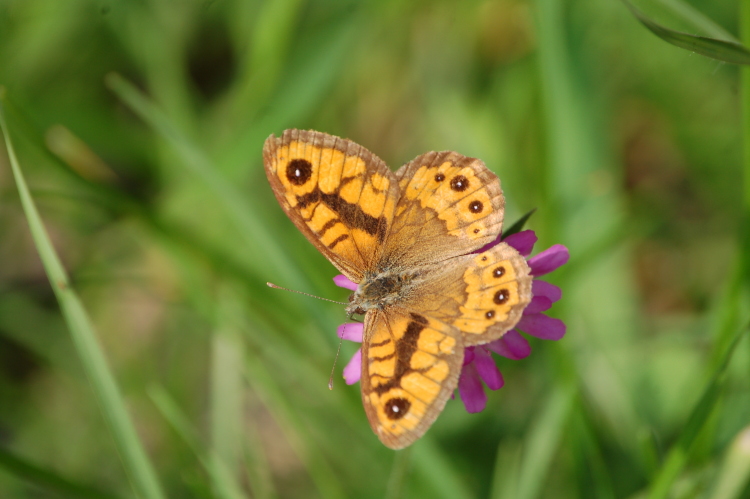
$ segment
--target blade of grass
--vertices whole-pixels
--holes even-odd
[[[101,408],[109,425],[121,458],[134,488],[139,495],[147,499],[160,499],[164,497],[155,472],[130,419],[120,392],[96,337],[92,324],[78,296],[70,286],[67,274],[52,244],[31,196],[14,151],[4,115],[2,101],[4,90],[0,87],[0,127],[3,133],[11,167],[25,214],[27,218],[34,242],[61,309],[77,351]]]
[[[326,94],[339,79],[345,65],[351,60],[352,47],[356,46],[357,37],[361,30],[362,15],[354,14],[334,21],[316,37],[307,42],[302,52],[298,53],[288,64],[288,74],[279,82],[279,86],[267,104],[267,112],[247,118],[253,121],[241,121],[237,129],[242,130],[219,154],[218,161],[224,172],[232,178],[236,178],[239,170],[247,168],[248,158],[256,155],[265,138],[271,133],[304,122],[326,100]]]
[[[709,499],[728,499],[739,498],[744,489],[750,481],[750,425],[741,431],[734,439],[727,452],[720,470],[716,484]]]
[[[461,476],[451,464],[449,457],[435,443],[433,438],[428,434],[413,445],[413,466],[416,472],[422,474],[433,487],[432,497],[443,497],[453,499],[459,499],[472,497]]]
[[[219,296],[218,326],[212,337],[211,394],[211,441],[212,451],[226,466],[231,473],[229,479],[236,483],[235,488],[240,488],[237,482],[238,474],[242,467],[242,443],[245,439],[243,433],[243,409],[244,395],[242,370],[244,353],[244,346],[241,334],[235,325],[238,313],[237,308],[241,306],[234,292],[226,284]],[[214,489],[219,490],[219,484],[214,484]]]
[[[559,386],[551,394],[546,406],[532,426],[526,440],[518,482],[516,499],[532,499],[538,496],[544,484],[554,454],[558,449],[563,429],[569,420],[576,394],[575,390],[568,386]]]
[[[734,36],[721,26],[687,3],[681,0],[658,0],[660,4],[667,8],[669,11],[691,26],[698,30],[702,31],[707,35],[713,38],[722,39],[739,42]]]
[[[411,451],[412,447],[407,447],[409,448],[394,452],[394,458],[385,496],[385,499],[398,499],[403,497],[404,486],[410,463]]]
[[[742,115],[743,173],[743,216],[741,220],[739,239],[742,259],[742,274],[744,282],[744,287],[750,289],[750,228],[750,182],[750,68],[744,67],[740,71],[741,83],[740,91]],[[740,5],[740,31],[742,41],[746,44],[750,43],[750,0],[741,0]]]
[[[522,448],[520,442],[501,440],[497,453],[490,495],[490,499],[514,499],[517,495],[517,480],[520,474],[520,465],[522,454]]]
[[[279,496],[275,489],[272,477],[272,473],[267,454],[263,445],[258,427],[258,418],[253,418],[246,423],[246,432],[247,436],[244,449],[245,461],[247,465],[246,472],[247,479],[251,489],[252,495],[255,499],[273,499]],[[248,413],[253,414],[257,414],[260,410],[260,404],[257,398],[250,396],[248,402]]]
[[[305,426],[290,404],[287,396],[275,381],[273,376],[264,365],[262,358],[248,351],[248,357],[245,363],[247,380],[280,425],[288,441],[304,464],[306,468],[322,497],[334,499],[346,497],[337,476],[324,457],[313,452],[314,444],[304,430]]]
[[[277,244],[260,221],[260,217],[254,216],[255,210],[219,172],[206,155],[191,144],[171,123],[168,118],[145,97],[136,87],[117,74],[111,73],[106,78],[106,83],[110,89],[173,148],[184,161],[186,166],[213,190],[219,202],[223,204],[227,213],[238,226],[240,234],[250,248],[254,248],[273,269],[273,273],[283,280],[300,289],[309,288],[303,275],[296,271],[296,267],[286,264],[291,260],[283,247]]]
[[[148,391],[149,395],[163,416],[170,424],[177,433],[191,448],[211,478],[217,497],[225,499],[244,499],[246,496],[233,479],[231,471],[219,456],[212,452],[207,452],[191,424],[189,420],[169,394],[160,386],[155,385],[150,387]]]
[[[532,215],[536,212],[536,207],[525,214],[505,231],[503,233],[503,238],[506,238],[512,235],[521,231],[525,225]]]
[[[726,351],[720,364],[698,402],[692,410],[684,429],[678,440],[670,450],[661,468],[653,481],[648,495],[649,499],[660,499],[668,497],[675,481],[683,469],[687,462],[692,445],[720,399],[726,380],[726,369],[741,339],[750,327],[749,325],[742,328],[736,335],[733,342]]]
[[[722,40],[705,36],[693,35],[668,28],[654,21],[648,17],[628,0],[622,0],[631,12],[644,26],[661,39],[675,46],[718,60],[730,63],[746,65],[750,64],[750,51],[743,45],[734,41]]]
[[[72,497],[87,499],[117,499],[121,496],[112,493],[99,491],[91,487],[73,482],[53,472],[43,468],[0,447],[0,468],[4,468],[8,472],[39,487],[44,488],[59,494]]]

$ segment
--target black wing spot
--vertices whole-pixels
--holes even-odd
[[[386,402],[384,407],[385,411],[385,415],[391,420],[398,420],[406,416],[410,408],[411,404],[407,399],[399,397],[390,399]]]
[[[297,186],[301,186],[308,182],[312,176],[313,165],[305,159],[293,159],[287,164],[286,171],[286,175],[289,182]]]

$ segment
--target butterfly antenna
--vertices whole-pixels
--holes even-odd
[[[343,338],[340,338],[340,340],[332,368],[328,384],[329,391],[333,389],[333,382],[335,367],[340,351],[343,340]]]
[[[304,295],[321,300],[330,302],[342,305],[349,305],[345,302],[341,302],[321,297],[307,293],[303,292],[282,287],[274,284],[270,282],[266,282],[267,286],[271,288],[283,290]]]

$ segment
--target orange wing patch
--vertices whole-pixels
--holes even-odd
[[[444,221],[447,233],[454,236],[476,240],[497,232],[502,220],[504,202],[496,177],[489,175],[485,165],[480,160],[463,156],[453,152],[427,154],[415,159],[405,168],[414,174],[410,177],[405,173],[401,176],[400,185],[404,199],[418,201],[423,209],[428,208],[434,210],[438,218]],[[399,209],[403,212],[407,206],[405,202]]]
[[[270,136],[264,147],[264,161],[267,175],[277,198],[284,209],[301,231],[344,273],[356,281],[375,262],[392,220],[398,193],[398,186],[392,173],[382,161],[364,148],[350,141],[314,131],[287,130],[280,138]]]
[[[523,310],[531,299],[531,283],[532,279],[529,275],[529,268],[525,260],[516,250],[503,242],[485,252],[475,255],[463,274],[463,280],[466,285],[466,300],[459,308],[460,314],[453,323],[457,327],[464,333],[465,343],[469,345],[486,342],[498,338],[517,323]]]
[[[389,309],[383,312],[375,310],[368,313],[366,319],[366,336],[363,348],[362,397],[371,426],[384,444],[395,449],[405,447],[418,438],[434,420],[455,388],[463,356],[463,348],[456,339],[457,331],[450,326],[434,319],[400,309]]]

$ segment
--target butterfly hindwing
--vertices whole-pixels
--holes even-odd
[[[532,278],[529,274],[530,270],[524,257],[513,248],[505,243],[500,243],[490,249],[483,252],[465,257],[468,261],[460,278],[464,286],[463,302],[452,322],[462,333],[463,344],[467,346],[481,344],[496,340],[518,323],[524,310],[531,300],[532,296],[531,288]]]
[[[424,269],[425,279],[431,285],[418,287],[400,302],[403,307],[413,310],[449,324],[460,330],[462,345],[468,346],[486,343],[496,340],[517,324],[524,309],[532,299],[530,270],[524,257],[506,243],[500,243],[480,253],[464,255]]]
[[[399,191],[394,175],[378,157],[354,142],[319,132],[295,130],[286,130],[281,137],[270,136],[266,141],[263,151],[266,174],[278,201],[289,217],[310,241],[340,270],[354,281],[359,282],[363,273],[378,261],[381,247],[390,228]]]
[[[425,315],[399,307],[392,307],[381,311],[374,309],[367,313],[362,351],[362,398],[369,421],[375,433],[386,446],[395,449],[406,447],[422,436],[439,414],[456,387],[463,359],[463,350],[458,331],[450,325]]]

